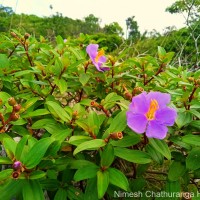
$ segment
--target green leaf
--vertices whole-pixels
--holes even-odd
[[[8,157],[0,157],[0,164],[12,164],[14,162]]]
[[[21,190],[23,186],[23,182],[20,180],[16,180],[18,181],[11,179],[7,181],[7,183],[2,186],[1,184],[0,191],[1,196],[0,198],[3,200],[10,200],[17,196]]]
[[[62,79],[55,79],[54,81],[56,85],[57,85],[59,89],[61,94],[64,94],[66,92],[67,88],[67,81],[65,79],[61,78]]]
[[[136,135],[126,136],[119,140],[113,140],[109,143],[112,144],[113,146],[122,147],[127,147],[132,146],[140,142],[141,138],[140,140],[140,136],[135,134]]]
[[[81,105],[90,106],[91,106],[91,104],[92,100],[90,99],[83,99],[80,103]]]
[[[104,140],[100,139],[95,139],[93,140],[88,141],[81,143],[83,144],[78,145],[76,149],[74,150],[73,154],[75,155],[80,152],[84,150],[86,150],[97,149],[106,145],[106,142]]]
[[[94,163],[87,160],[71,160],[66,162],[68,162],[68,167],[71,169],[79,169],[84,168],[88,166],[92,166],[92,165],[96,166]],[[65,159],[64,162],[65,163],[66,163]]]
[[[149,141],[153,148],[159,152],[169,160],[171,160],[171,153],[168,146],[165,141],[151,138],[149,138]]]
[[[175,161],[174,160],[170,166],[168,174],[168,179],[172,181],[176,181],[177,180],[182,176],[183,176],[186,171],[186,169],[185,164],[180,162]]]
[[[153,160],[160,164],[160,165],[163,164],[164,158],[164,156],[150,145],[149,143],[148,146],[147,144],[145,148],[147,152],[150,156],[151,156]]]
[[[190,109],[189,112],[191,113],[199,119],[200,119],[200,112],[196,111],[198,110]]]
[[[168,181],[167,180],[165,189],[166,193],[171,194],[181,194],[181,188],[180,181]],[[181,199],[178,197],[177,199],[176,195],[174,198],[173,196],[169,198],[171,199],[169,200],[177,200]]]
[[[0,92],[0,99],[1,99],[3,104],[6,103],[7,103],[8,99],[11,97],[8,93],[4,92]]]
[[[95,165],[90,165],[92,166],[87,166],[83,168],[78,169],[75,174],[74,176],[74,180],[77,181],[88,179],[93,178],[97,175],[97,171],[99,170],[99,167]]]
[[[83,194],[80,189],[77,188],[73,186],[68,186],[67,189],[67,196],[69,200],[85,200],[83,198]]]
[[[189,151],[188,157],[186,159],[186,167],[191,170],[196,170],[200,168],[200,161],[199,163],[200,157],[200,148],[194,148],[190,153]]]
[[[113,133],[117,132],[121,132],[125,129],[127,125],[126,116],[126,111],[122,111],[118,113],[114,118],[111,123],[109,129],[105,132]]]
[[[94,200],[98,199],[97,186],[97,177],[94,178],[90,179],[87,180],[86,190],[85,188],[85,190],[84,199],[87,200]]]
[[[6,151],[7,155],[10,159],[13,159],[15,156],[15,152],[17,144],[13,139],[9,138],[6,138],[3,140],[3,144]]]
[[[21,116],[24,118],[28,118],[37,116],[41,116],[46,115],[51,113],[47,110],[45,109],[39,109],[37,110],[36,110],[32,112],[30,112]]]
[[[109,145],[106,145],[101,154],[101,166],[104,167],[108,168],[112,163],[114,159],[114,150],[113,146],[108,144]]]
[[[59,188],[55,195],[54,200],[66,200],[67,198],[67,191],[65,189]]]
[[[98,171],[97,174],[97,185],[98,197],[99,199],[103,198],[103,197],[107,190],[109,183],[109,173],[110,172],[106,171],[101,172],[103,171]]]
[[[93,139],[89,136],[78,135],[76,136],[71,136],[68,142],[73,145],[76,145],[77,146],[84,142],[92,140]]]
[[[42,119],[40,120],[39,120],[34,123],[33,122],[32,129],[46,129],[49,133],[54,134],[56,132],[62,131],[64,129],[62,128],[60,123],[55,121],[54,119]]]
[[[13,169],[6,169],[0,172],[0,182],[1,182],[10,178],[11,178],[11,175],[13,171]],[[0,162],[0,164],[1,164],[1,163]],[[10,164],[10,163],[9,162],[9,164]]]
[[[0,68],[5,68],[9,67],[9,60],[5,54],[0,54]]]
[[[91,111],[88,116],[88,124],[87,122],[90,132],[91,132],[96,135],[98,134],[100,127],[100,121],[98,116],[96,112],[95,111]]]
[[[83,73],[81,74],[80,75],[79,80],[83,86],[85,86],[89,80],[90,79],[90,75]]]
[[[17,160],[20,160],[21,158],[21,156],[26,146],[25,146],[29,137],[31,136],[29,135],[27,135],[22,138],[21,139],[17,144],[15,152],[15,156]]]
[[[102,105],[103,105],[105,109],[109,109],[113,107],[116,103],[118,101],[123,100],[123,97],[122,97],[118,95],[114,92],[110,93],[109,93],[104,100],[103,102],[102,100]]]
[[[39,99],[38,97],[34,97],[32,98],[27,100],[25,104],[24,104],[22,109],[25,110],[26,110],[36,103]]]
[[[25,165],[27,169],[31,169],[35,167],[42,159],[51,143],[54,141],[52,138],[44,138],[36,142],[27,154],[23,161],[22,161],[24,165]]]
[[[176,123],[179,128],[181,128],[186,125],[190,123],[193,119],[193,117],[191,113],[187,112],[180,112],[179,111],[178,116],[176,120]]]
[[[24,71],[19,71],[14,73],[15,78],[16,77],[19,77],[27,74],[34,73],[34,71],[32,70],[22,70]]]
[[[126,177],[122,172],[117,169],[113,168],[109,168],[108,170],[109,174],[109,179],[110,183],[126,191],[130,190],[129,189],[129,183]]]
[[[51,137],[55,139],[53,140],[59,140],[57,141],[63,142],[67,137],[71,135],[72,131],[72,129],[67,129],[59,131],[58,131],[54,133],[53,133]],[[71,140],[71,137],[70,138]]]
[[[57,45],[58,44],[64,44],[64,40],[63,39],[59,34],[56,38]]]
[[[23,185],[22,190],[23,200],[34,200],[38,199],[39,200],[43,200],[45,199],[44,196],[41,186],[38,181],[34,180],[35,181],[31,180],[25,180]]]
[[[192,121],[189,125],[195,127],[195,128],[199,128],[200,126],[200,120],[194,120],[196,121]]]
[[[47,104],[50,111],[56,118],[57,116],[61,119],[66,122],[66,121],[68,122],[70,121],[70,117],[68,113],[66,112],[64,108],[63,108],[57,103],[52,101],[49,101],[45,103]]]
[[[182,137],[182,141],[186,143],[191,145],[200,146],[200,136],[199,135],[195,135],[189,134],[191,135],[186,135]]]
[[[115,155],[121,158],[130,162],[141,164],[145,164],[151,162],[151,158],[147,153],[137,150],[132,150],[124,148],[123,148],[118,147],[114,148],[114,151]]]
[[[29,178],[30,179],[32,180],[37,179],[44,178],[46,176],[46,172],[41,171],[37,170],[38,171],[34,171],[30,173]]]
[[[163,58],[166,54],[166,52],[164,48],[160,46],[158,46],[158,55],[161,60],[163,59]]]

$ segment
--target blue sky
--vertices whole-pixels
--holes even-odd
[[[128,17],[135,16],[135,19],[138,23],[140,31],[143,32],[146,30],[151,31],[154,29],[162,33],[164,29],[169,26],[175,26],[178,28],[184,27],[184,17],[181,15],[172,14],[165,12],[166,7],[170,6],[176,0],[0,0],[0,4],[12,7],[15,12],[18,13],[34,14],[40,16],[49,16],[57,12],[61,13],[65,16],[75,19],[82,19],[90,14],[93,14],[97,17],[101,19],[101,26],[114,22],[118,22],[125,30],[125,21]],[[53,10],[50,9],[49,5],[53,5]]]

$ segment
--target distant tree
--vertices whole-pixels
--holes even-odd
[[[123,36],[124,34],[122,27],[116,22],[114,22],[108,25],[105,25],[105,28],[104,26],[103,31],[107,34],[116,34],[120,36]]]
[[[3,5],[0,5],[0,32],[7,32],[9,28],[11,16],[13,13],[13,12],[12,8],[8,7],[4,7]]]
[[[126,19],[127,32],[128,34],[128,39],[132,40],[133,41],[134,41],[140,37],[139,27],[137,23],[138,22],[134,20],[135,16],[133,16]]]
[[[189,35],[186,41],[181,45],[180,56],[182,56],[182,53],[184,49],[187,45],[186,43],[191,39],[194,41],[195,52],[196,56],[196,60],[194,65],[194,69],[195,68],[200,66],[200,34],[199,36],[200,28],[200,0],[177,0],[177,1],[167,8],[166,11],[167,11],[173,14],[174,13],[181,13],[184,15],[186,24],[188,28],[189,34]]]
[[[84,18],[84,23],[85,21],[83,33],[86,33],[91,34],[96,33],[100,31],[100,19],[96,17],[92,14],[90,14],[90,15]]]

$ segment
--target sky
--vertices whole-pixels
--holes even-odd
[[[8,6],[13,8],[16,13],[34,14],[41,17],[46,16],[48,17],[57,12],[62,13],[62,15],[74,19],[83,19],[90,14],[94,14],[94,16],[100,18],[100,24],[102,27],[106,24],[109,24],[113,22],[118,22],[121,27],[125,30],[126,28],[126,24],[125,20],[129,17],[134,16],[138,24],[140,32],[142,33],[147,30],[149,32],[155,30],[162,33],[166,27],[173,26],[180,28],[184,26],[184,17],[180,14],[171,14],[165,11],[166,8],[176,1],[174,0],[0,0],[0,4],[4,6]],[[50,5],[52,5],[53,9],[50,9]]]

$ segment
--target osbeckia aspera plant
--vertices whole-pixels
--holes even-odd
[[[98,71],[104,72],[105,71],[110,70],[110,68],[108,67],[101,66],[106,62],[106,57],[104,55],[104,50],[102,50],[98,51],[98,50],[99,45],[97,44],[89,44],[86,49],[86,51],[88,54],[92,62]]]
[[[172,126],[174,123],[177,116],[177,114],[176,110],[171,108],[167,107],[167,104],[169,104],[171,99],[170,95],[166,93],[156,92],[151,92],[147,94],[148,93],[144,92],[132,98],[132,102],[129,106],[129,108],[127,112],[127,123],[130,128],[134,131],[139,134],[146,132],[146,136],[150,138],[164,139],[166,137],[168,130],[167,126]]]

